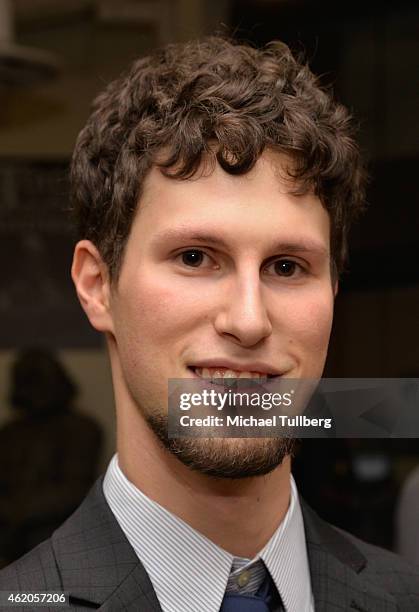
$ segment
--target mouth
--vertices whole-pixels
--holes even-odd
[[[210,367],[188,366],[188,370],[196,377],[212,381],[214,380],[227,379],[248,379],[257,380],[261,382],[264,382],[275,379],[280,377],[281,375],[272,374],[267,372],[263,372],[247,370],[236,370],[229,368],[220,366]]]

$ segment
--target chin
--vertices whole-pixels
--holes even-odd
[[[147,420],[148,425],[163,447],[185,466],[194,471],[214,478],[231,479],[241,479],[262,476],[268,474],[281,465],[285,457],[293,454],[295,446],[295,440],[291,438],[168,438],[168,432],[167,416],[162,415],[148,415]]]

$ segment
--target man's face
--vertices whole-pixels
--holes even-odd
[[[329,216],[314,194],[291,196],[289,179],[284,180],[283,158],[273,153],[264,153],[250,173],[239,176],[228,175],[217,165],[212,173],[186,180],[167,179],[155,167],[148,176],[138,211],[134,219],[118,281],[111,295],[110,310],[112,319],[111,354],[117,390],[123,388],[132,410],[139,411],[166,447],[192,468],[218,476],[241,477],[267,473],[279,464],[291,445],[282,439],[213,439],[167,440],[167,379],[199,375],[205,366],[220,367],[218,378],[226,367],[239,372],[267,371],[292,378],[319,378],[323,370],[332,322],[334,295],[330,271]]]

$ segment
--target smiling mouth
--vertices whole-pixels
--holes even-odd
[[[188,366],[188,369],[196,376],[203,379],[213,380],[228,379],[248,379],[257,380],[263,382],[280,377],[280,375],[269,374],[265,372],[247,371],[239,371],[224,367],[204,367]]]

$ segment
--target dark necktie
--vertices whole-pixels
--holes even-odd
[[[220,612],[270,612],[270,604],[273,598],[273,593],[276,588],[269,575],[268,575],[255,595],[246,594],[226,593],[223,599]]]

